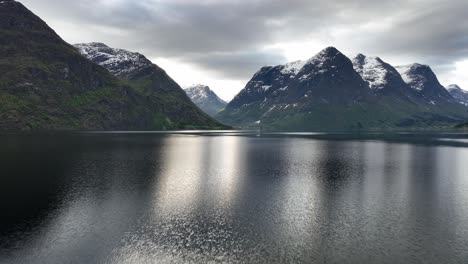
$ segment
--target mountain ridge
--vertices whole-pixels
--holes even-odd
[[[187,103],[180,103],[180,98],[172,98],[167,104],[159,99],[169,99],[162,94],[157,101],[149,101],[144,85],[119,79],[110,74],[106,69],[86,59],[71,45],[67,43],[41,19],[17,1],[2,1],[0,5],[0,73],[0,131],[62,130],[159,130],[193,128],[215,128],[223,126],[194,106],[181,89],[180,94],[186,98]],[[171,119],[171,115],[175,114],[179,110],[188,115],[180,119]],[[160,105],[179,105],[170,109],[173,113],[161,108]],[[142,83],[148,80],[140,79]]]
[[[410,69],[406,77],[417,80],[407,83],[398,70],[378,57],[370,57],[360,54],[351,60],[334,47],[327,47],[308,60],[295,62],[294,70],[284,71],[288,64],[263,67],[255,73],[244,89],[240,91],[221,113],[216,116],[220,121],[239,126],[251,126],[260,122],[263,127],[274,129],[309,130],[413,127],[418,126],[444,126],[464,120],[467,116],[466,110],[458,105],[438,81],[436,76],[429,67],[417,65]],[[420,92],[414,85],[420,85]]]

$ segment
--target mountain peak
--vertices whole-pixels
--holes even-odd
[[[325,61],[325,60],[333,58],[342,53],[334,47],[327,47],[308,60],[306,64],[309,64],[318,61]]]
[[[427,71],[432,71],[430,67],[430,66],[424,64],[416,63],[412,63],[412,64],[396,66],[395,68],[397,69],[400,74],[405,74],[411,72],[420,71],[424,71],[429,72]]]
[[[399,72],[392,66],[378,57],[374,57],[358,54],[352,60],[355,71],[361,76],[363,80],[367,82],[369,86],[374,93],[380,93],[397,97],[400,99],[409,100],[414,94],[414,93],[409,86],[402,78]]]
[[[408,65],[412,67],[410,68],[430,68],[430,66],[425,64],[415,63]]]
[[[457,85],[456,84],[452,84],[447,86],[447,89],[451,96],[459,103],[463,105],[468,106],[468,91],[466,91],[462,89]]]
[[[110,47],[103,43],[96,42],[89,43],[75,44],[74,47],[85,57],[108,70],[114,75],[120,78],[125,78],[132,74],[145,68],[154,65],[148,59],[139,53]]]
[[[460,91],[464,91],[464,90],[460,88],[457,84],[451,84],[446,87],[447,89],[447,90],[451,91],[454,90]]]
[[[422,97],[429,101],[433,104],[438,101],[442,100],[443,101],[449,100],[449,101],[453,100],[452,96],[449,93],[440,83],[437,78],[437,77],[430,67],[431,66],[417,63],[408,65],[395,67],[401,75],[403,79],[411,88],[415,90],[422,95]]]
[[[313,65],[316,67],[321,68],[326,66],[327,65],[335,63],[338,60],[349,60],[348,58],[337,49],[334,47],[330,46],[322,50],[306,62],[305,65]]]
[[[341,53],[338,49],[332,46],[330,46],[323,49],[323,50],[318,53],[320,54],[335,55],[339,53]]]
[[[196,84],[198,85],[193,85],[189,87],[185,88],[185,92],[194,103],[201,109],[205,112],[210,115],[215,115],[225,107],[227,103],[217,96],[215,92],[211,90],[208,86],[200,84]]]
[[[419,91],[423,89],[425,83],[430,82],[438,82],[436,77],[431,68],[427,65],[416,63],[400,66],[395,67],[402,77],[404,81],[410,85],[414,89]]]
[[[389,74],[390,70],[386,64],[378,57],[369,57],[360,53],[355,56],[352,60],[354,68],[369,85],[371,89],[383,89],[387,83],[387,75]]]
[[[5,29],[14,30],[18,33],[21,32],[25,32],[34,31],[34,33],[47,35],[47,37],[51,37],[57,40],[60,38],[44,21],[37,16],[21,3],[16,1],[10,0],[0,0],[0,27]],[[4,36],[2,34],[2,39]]]
[[[192,85],[188,87],[184,88],[184,90],[193,90],[202,91],[206,93],[211,92],[211,88],[210,90],[209,86],[201,84],[195,84],[193,85]]]

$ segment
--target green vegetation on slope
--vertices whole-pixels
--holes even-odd
[[[184,97],[180,97],[176,94],[150,92],[151,79],[144,79],[137,81],[122,81],[117,79],[106,70],[83,57],[70,45],[66,43],[43,21],[28,10],[20,2],[4,2],[0,7],[0,131],[37,130],[157,130],[207,128],[225,128],[224,126],[204,114],[193,105],[187,104]]]

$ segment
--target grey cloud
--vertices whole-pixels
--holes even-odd
[[[188,60],[208,71],[212,71],[216,75],[221,73],[215,69],[223,69],[222,74],[228,73],[233,79],[244,79],[247,77],[251,77],[262,65],[274,65],[287,62],[286,58],[277,52],[255,51],[250,52],[220,53],[199,54],[190,56]]]
[[[393,27],[390,29],[367,37],[358,42],[363,46],[372,48],[378,52],[389,54],[405,55],[420,58],[422,62],[434,65],[435,68],[442,68],[447,67],[455,61],[468,57],[468,20],[465,13],[468,9],[468,2],[464,1],[441,2],[421,2],[417,1],[412,8],[397,15]],[[371,45],[375,47],[368,47]]]
[[[117,30],[121,33],[116,34],[111,30],[95,38],[117,47],[140,51],[149,57],[177,58],[229,79],[248,79],[261,65],[282,63],[285,59],[282,54],[266,51],[264,47],[273,43],[292,41],[300,41],[311,37],[340,44],[350,49],[381,56],[407,56],[424,63],[428,63],[442,70],[450,69],[454,61],[468,57],[468,21],[464,14],[468,8],[468,2],[459,0],[446,1],[396,0],[390,1],[350,0],[321,1],[299,0],[226,0],[222,1],[206,0],[195,1],[185,0],[90,0],[73,1],[51,0],[22,0],[26,5],[43,15],[44,19],[52,18],[56,21],[62,21],[83,25],[83,30],[94,27],[104,27]],[[332,33],[338,30],[347,30],[352,33],[344,39],[339,39]],[[365,30],[366,24],[374,27],[373,31]],[[384,21],[388,24],[380,26]]]

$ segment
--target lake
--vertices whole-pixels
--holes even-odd
[[[93,133],[22,135],[2,135],[0,141],[0,203],[1,207],[0,232],[0,263],[303,263],[468,263],[468,135],[462,133],[424,134],[406,133],[381,134],[377,133],[358,134],[282,133],[262,134],[246,132],[210,132],[194,131],[169,133]]]

